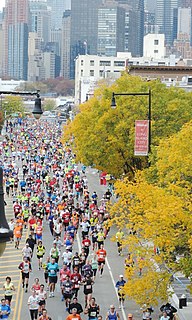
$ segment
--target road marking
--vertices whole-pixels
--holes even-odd
[[[119,301],[119,299],[115,284],[115,281],[112,273],[111,268],[109,264],[108,260],[106,257],[106,262],[111,278],[114,288],[118,301]],[[77,232],[77,241],[79,252],[81,251],[81,244],[79,234],[79,232]],[[123,319],[126,320],[127,320],[126,313],[125,315],[125,311],[122,307],[121,312],[122,310]],[[60,320],[59,318],[58,320]]]
[[[16,316],[17,308],[20,296],[21,286],[21,284],[22,280],[21,282],[22,279],[20,274],[19,284],[18,282],[18,288],[16,296],[16,302],[14,308],[13,319],[15,320],[16,318]]]
[[[18,319],[21,319],[21,313],[23,301],[24,289],[21,290],[20,301],[18,311]]]
[[[118,301],[119,301],[118,293],[116,289],[116,284],[112,273],[111,268],[109,264],[107,257],[106,259],[106,264],[108,268],[111,278],[115,291]],[[127,320],[126,313],[125,315],[125,311],[123,308],[121,309],[124,320]]]

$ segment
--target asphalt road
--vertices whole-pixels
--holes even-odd
[[[112,228],[110,235],[105,242],[105,248],[107,251],[107,259],[102,279],[97,276],[94,287],[94,296],[101,309],[100,313],[105,319],[106,312],[108,311],[110,304],[114,304],[120,315],[121,320],[127,319],[127,314],[131,312],[134,316],[134,320],[139,320],[143,318],[139,307],[132,300],[126,300],[125,305],[125,309],[120,310],[118,303],[117,292],[115,288],[115,284],[119,275],[124,273],[124,259],[127,252],[123,251],[123,256],[118,256],[116,244],[109,239],[114,233],[116,229]],[[21,243],[20,250],[15,250],[14,244],[8,243],[4,255],[0,259],[0,270],[1,288],[3,285],[4,280],[7,275],[12,277],[13,282],[16,287],[16,292],[14,296],[12,307],[12,311],[10,319],[15,320],[25,320],[30,319],[27,302],[30,293],[25,293],[21,287],[20,271],[18,269],[18,264],[22,261],[21,250],[24,245],[26,235],[26,231]],[[55,298],[47,298],[47,307],[48,313],[52,318],[54,320],[64,320],[68,314],[65,310],[65,304],[61,300],[61,294],[59,284],[59,282],[56,287]],[[87,168],[87,174],[90,192],[96,191],[100,199],[107,188],[99,185],[99,178],[96,170]],[[40,283],[44,283],[43,272],[38,270],[36,254],[35,253],[32,262],[32,272],[30,275],[29,289],[37,276],[40,280]],[[44,226],[43,242],[46,248],[46,256],[49,255],[49,252],[52,245],[53,239],[49,230],[49,227],[45,221]],[[6,216],[9,221],[13,214],[12,205],[12,200],[5,198],[8,204],[6,208]],[[81,243],[81,238],[79,233],[74,246],[74,252],[79,250]],[[84,297],[82,287],[79,293],[79,301],[84,307]],[[82,320],[87,319],[87,315],[82,315]],[[62,265],[61,260],[59,265]],[[159,314],[158,309],[156,314]],[[158,319],[156,316],[154,319]]]

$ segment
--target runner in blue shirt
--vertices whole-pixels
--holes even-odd
[[[55,285],[57,282],[57,272],[59,271],[59,267],[57,263],[56,263],[54,258],[53,258],[50,260],[52,261],[47,264],[47,268],[49,279],[49,288],[50,292],[49,297],[54,297]]]

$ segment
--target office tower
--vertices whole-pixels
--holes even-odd
[[[63,15],[62,30],[61,52],[61,76],[65,78],[66,79],[70,79],[70,48],[71,40],[70,42],[71,28],[71,12],[70,10],[66,10]]]
[[[129,25],[130,23],[129,32],[129,50],[132,54],[132,56],[143,56],[143,48],[144,28],[144,0],[135,0],[133,4],[133,8],[129,13]]]
[[[39,38],[41,38],[43,42],[47,42],[50,41],[50,31],[51,15],[51,11],[48,7],[46,2],[34,0],[29,2],[30,10],[30,32],[36,32]]]
[[[4,31],[4,74],[14,79],[21,80],[27,80],[28,58],[28,34],[29,12],[29,5],[28,0],[7,0],[5,8]]]
[[[75,64],[74,59],[80,54],[97,54],[97,41],[98,19],[98,7],[102,4],[102,0],[71,0],[71,68],[70,66],[71,74],[71,78],[74,78],[75,74]]]
[[[65,10],[69,10],[71,7],[71,0],[47,0],[47,5],[51,7],[51,29],[61,29],[62,25],[62,21],[63,13]]]
[[[99,55],[112,56],[116,56],[117,52],[120,52],[124,51],[125,45],[125,10],[121,7],[116,6],[112,5],[108,5],[98,9],[98,41],[97,52]]]
[[[174,14],[174,10],[176,7],[177,9],[180,2],[179,0],[157,0],[156,20],[156,24],[158,25],[159,29],[159,33],[164,33],[165,35],[165,40],[167,45],[172,45],[174,38],[173,22]]]

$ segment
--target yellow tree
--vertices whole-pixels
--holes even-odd
[[[173,272],[179,270],[192,279],[192,261],[191,257],[192,249],[191,188],[191,181],[192,171],[191,167],[192,147],[191,138],[192,130],[191,121],[176,134],[167,139],[162,139],[156,151],[157,157],[157,161],[154,167],[137,173],[133,182],[126,179],[119,181],[115,184],[116,192],[119,196],[118,200],[111,208],[112,224],[116,224],[118,228],[125,228],[127,233],[124,244],[133,255],[135,259],[135,264],[131,274],[126,269],[126,274],[129,280],[125,289],[127,294],[134,299],[141,305],[146,301],[150,304],[155,304],[160,299],[165,299],[169,292],[168,290],[170,279],[169,268]],[[156,183],[151,183],[151,172],[156,172]],[[142,262],[143,273],[141,277],[138,274]],[[154,247],[159,249],[159,254],[155,254]],[[177,255],[182,259],[177,262]]]

